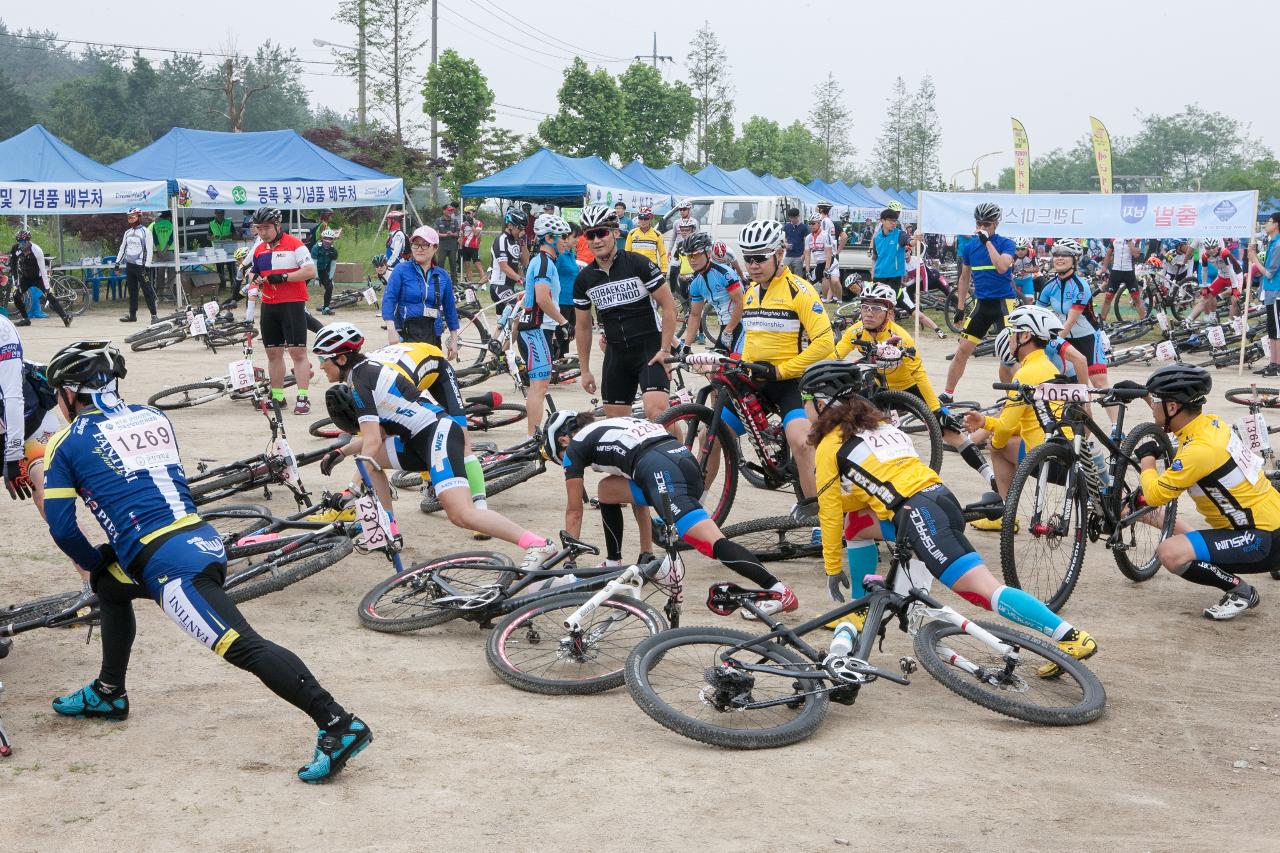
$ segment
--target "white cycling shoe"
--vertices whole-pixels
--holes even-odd
[[[1218,604],[1204,609],[1203,613],[1206,618],[1216,621],[1224,621],[1233,619],[1246,611],[1255,607],[1260,603],[1260,596],[1255,587],[1247,586],[1248,594],[1243,596],[1239,588],[1226,592]]]

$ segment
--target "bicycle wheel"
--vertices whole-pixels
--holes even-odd
[[[148,405],[164,410],[173,410],[192,407],[218,399],[226,394],[228,388],[222,382],[208,381],[175,386],[161,391],[149,397]]]
[[[814,523],[796,521],[787,515],[752,520],[726,526],[721,530],[724,536],[747,548],[762,562],[773,562],[794,559],[821,556],[821,543],[813,541]]]
[[[123,342],[131,344],[142,339],[150,337],[171,331],[177,327],[177,316],[173,315],[148,326],[125,337]]]
[[[1226,398],[1229,402],[1248,407],[1255,399],[1255,389],[1256,391],[1256,398],[1263,408],[1280,408],[1280,389],[1264,387],[1251,388],[1250,387],[1228,389],[1225,393]]]
[[[914,427],[917,423],[923,425],[924,429],[913,429],[909,434],[915,446],[919,458],[935,471],[941,470],[944,444],[941,427],[936,418],[923,401],[909,393],[892,390],[879,390],[872,396],[871,402],[882,411],[890,415],[893,423]]]
[[[227,496],[255,488],[264,482],[270,464],[263,458],[259,457],[229,471],[200,475],[188,481],[191,496],[197,505],[214,501]]]
[[[458,607],[435,601],[449,594],[442,587],[443,582],[463,596],[495,595],[492,590],[497,589],[497,598],[501,598],[515,577],[510,560],[503,555],[491,552],[466,552],[445,556],[405,570],[380,582],[365,595],[357,609],[363,627],[385,633],[399,633],[438,625],[458,617],[464,611]]]
[[[724,666],[720,655],[730,647],[756,639],[752,634],[714,627],[696,626],[668,630],[640,643],[626,661],[625,678],[628,691],[641,710],[668,729],[700,742],[732,749],[754,749],[778,747],[797,742],[811,735],[824,719],[830,703],[824,687],[822,671],[792,649],[769,641],[734,653],[732,660],[745,664],[814,670],[813,679],[760,673],[748,673]],[[790,701],[761,708],[752,705],[781,699]]]
[[[44,619],[63,612],[81,597],[81,591],[77,591],[41,597],[28,602],[10,605],[0,608],[0,626],[4,626]]]
[[[524,405],[512,403],[502,403],[493,407],[484,414],[467,415],[467,430],[472,431],[485,431],[509,425],[524,419],[527,415],[527,411]]]
[[[583,621],[580,632],[571,632],[564,627],[564,621],[592,597],[595,592],[581,592],[562,595],[529,604],[506,617],[493,628],[486,644],[486,657],[491,669],[511,686],[530,692],[548,695],[586,695],[608,691],[623,685],[625,664],[629,654],[638,643],[668,628],[665,618],[651,605],[627,595],[617,595],[606,599]]]
[[[485,364],[480,364],[460,369],[455,372],[455,376],[457,383],[460,388],[466,388],[475,386],[481,383],[494,374],[489,365]]]
[[[231,547],[240,539],[266,527],[273,519],[271,512],[265,506],[253,504],[237,504],[220,506],[201,513],[202,519],[213,526],[226,546]]]
[[[461,325],[459,332],[459,356],[458,363],[468,365],[477,365],[484,361],[489,355],[488,345],[494,336],[487,325],[487,319],[481,312],[467,308],[459,307],[458,312]]]
[[[82,315],[89,307],[90,299],[89,288],[81,279],[68,275],[55,275],[52,280],[52,294],[64,308],[69,315],[76,316]]]
[[[131,349],[136,352],[152,351],[165,348],[183,342],[188,336],[187,329],[179,328],[141,339],[131,344]]]
[[[964,330],[964,324],[955,322],[954,316],[957,309],[957,300],[956,295],[954,291],[948,293],[947,298],[946,308],[943,314],[944,323],[952,333],[961,334]],[[964,317],[969,318],[976,307],[976,299],[971,292],[966,295]]]
[[[1005,512],[1000,537],[1001,570],[1006,583],[1034,595],[1055,612],[1065,604],[1078,580],[1085,550],[1086,489],[1070,447],[1051,440],[1038,446],[1028,453],[1013,475],[1005,502]]]
[[[1141,339],[1151,330],[1153,323],[1150,319],[1144,320],[1119,323],[1107,329],[1107,333],[1113,346],[1125,344]]]
[[[328,439],[334,439],[345,434],[335,426],[331,418],[324,418],[313,422],[308,427],[308,433],[314,437]]]
[[[1177,501],[1172,501],[1163,508],[1126,524],[1122,523],[1117,533],[1121,547],[1112,547],[1112,553],[1122,574],[1135,582],[1149,580],[1159,572],[1160,563],[1156,556],[1156,549],[1162,540],[1172,537],[1176,521]],[[1172,463],[1174,451],[1166,433],[1152,423],[1141,423],[1130,431],[1121,445],[1121,455],[1132,457],[1137,446],[1147,440],[1154,440],[1160,445],[1161,455],[1157,461],[1157,471],[1162,472]],[[1141,493],[1140,470],[1126,464],[1123,483],[1117,493],[1116,504],[1123,507],[1130,503],[1130,496]],[[1158,523],[1147,523],[1150,518],[1158,518]]]
[[[670,430],[674,429],[676,434],[699,462],[704,474],[704,491],[701,502],[717,525],[722,524],[727,517],[735,498],[739,476],[736,436],[722,421],[715,436],[710,436],[712,413],[707,407],[696,404],[683,404],[667,409],[656,421]]]
[[[916,654],[924,669],[944,686],[968,700],[1001,714],[1033,723],[1057,726],[1081,725],[1097,719],[1105,709],[1105,690],[1091,670],[1047,641],[1003,626],[984,622],[975,623],[1013,647],[1017,654],[1017,663],[1010,669],[1009,659],[957,626],[944,621],[931,621],[922,626],[914,640]],[[1046,663],[1056,663],[1062,673],[1052,678],[1041,678],[1036,671]],[[955,663],[959,658],[981,667],[980,674],[969,673]]]
[[[259,561],[250,556],[229,560],[224,588],[233,602],[241,603],[288,586],[312,575],[338,562],[353,551],[353,541],[346,534],[333,534],[305,544],[286,554],[274,559]]]
[[[531,478],[545,469],[536,462],[511,462],[485,472],[485,483],[486,497],[490,497],[513,487]],[[444,509],[433,490],[426,490],[420,503],[421,511],[428,514]],[[428,481],[425,477],[422,482],[424,487]]]
[[[1149,362],[1154,356],[1154,349],[1147,345],[1141,345],[1114,351],[1108,360],[1110,367],[1117,367],[1141,360]]]

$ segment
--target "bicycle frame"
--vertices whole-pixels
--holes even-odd
[[[737,391],[730,376],[732,371],[742,371],[735,366],[723,365],[708,377],[708,384],[698,391],[695,400],[699,405],[710,408],[712,419],[707,433],[708,438],[699,454],[699,463],[705,471],[707,460],[723,419],[722,412],[730,406],[745,429],[746,436],[765,465],[761,472],[771,487],[776,488],[791,481],[794,475],[779,464],[772,447],[740,404]],[[741,450],[735,449],[736,461],[739,467],[749,464],[744,459]],[[768,401],[758,396],[761,406],[771,413],[777,413]],[[786,437],[783,433],[779,439],[782,446],[786,446]],[[708,406],[708,401],[714,392],[715,404]]]

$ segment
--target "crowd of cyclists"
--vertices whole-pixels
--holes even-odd
[[[760,610],[771,616],[797,610],[797,593],[744,546],[726,536],[702,503],[708,475],[680,433],[654,422],[671,406],[672,364],[712,370],[726,358],[746,368],[756,396],[775,413],[793,462],[799,497],[791,516],[813,525],[832,602],[860,581],[846,562],[846,545],[861,540],[905,540],[934,577],[971,603],[1046,635],[1071,657],[1084,660],[1100,650],[1096,639],[1027,592],[999,582],[969,537],[968,528],[999,529],[1000,521],[968,521],[944,474],[920,459],[910,436],[865,397],[869,371],[880,372],[886,387],[920,398],[985,493],[979,502],[997,517],[1021,458],[1049,439],[1039,407],[1012,390],[996,415],[949,408],[979,344],[994,334],[995,380],[1034,387],[1066,377],[1109,388],[1104,320],[1123,289],[1143,313],[1133,270],[1143,263],[1163,265],[1174,281],[1205,280],[1198,311],[1213,313],[1223,295],[1241,312],[1244,272],[1252,263],[1273,340],[1268,376],[1280,371],[1280,214],[1267,221],[1265,246],[1202,241],[1030,240],[1000,234],[1001,209],[985,202],[974,210],[974,233],[956,240],[955,325],[964,329],[938,391],[910,333],[912,273],[937,244],[900,226],[898,209],[886,209],[870,239],[875,264],[869,283],[840,275],[838,227],[822,212],[811,221],[797,265],[786,222],[756,220],[743,227],[733,254],[681,210],[671,251],[644,207],[631,224],[624,209],[591,204],[573,225],[550,209],[536,216],[512,207],[492,244],[489,287],[493,302],[512,301],[520,354],[527,372],[529,429],[564,476],[564,528],[583,536],[587,468],[604,475],[593,487],[609,564],[623,563],[624,505],[636,513],[642,550],[652,549],[648,510],[663,506],[681,539],[769,594]],[[319,729],[313,759],[297,772],[305,782],[326,781],[373,740],[370,726],[335,701],[297,656],[256,633],[223,591],[224,546],[192,502],[174,424],[165,413],[120,398],[126,360],[109,341],[77,341],[35,364],[8,318],[0,317],[0,384],[4,399],[4,482],[13,499],[40,496],[51,535],[101,598],[102,667],[93,682],[52,702],[60,716],[122,720],[129,714],[125,674],[136,629],[131,602],[150,597],[183,630],[311,717]],[[392,308],[382,307],[389,345],[369,345],[370,321],[318,323],[305,312],[306,283],[317,275],[309,248],[282,229],[280,211],[264,207],[252,217],[258,239],[242,260],[251,299],[258,301],[272,400],[283,409],[286,354],[297,383],[295,413],[306,414],[312,355],[326,378],[328,415],[353,439],[320,461],[324,475],[351,456],[374,461],[369,476],[381,506],[395,519],[389,471],[424,472],[454,526],[520,547],[525,568],[537,567],[557,547],[488,504],[482,469],[469,441],[453,371],[458,323],[452,285],[433,259],[441,235],[426,225],[406,235],[395,216],[385,258]],[[1196,530],[1182,518],[1157,551],[1162,566],[1184,579],[1222,592],[1204,616],[1227,621],[1259,605],[1259,591],[1243,577],[1280,568],[1280,494],[1226,420],[1205,407],[1212,381],[1206,370],[1177,362],[1155,369],[1144,383],[1116,383],[1146,396],[1155,424],[1176,440],[1176,456],[1161,468],[1155,442],[1137,447],[1143,504],[1160,508],[1187,492],[1209,526]],[[584,392],[600,397],[601,411],[546,410],[547,380],[572,341]],[[696,312],[715,312],[720,332],[698,352]],[[75,517],[79,498],[108,540],[92,546]],[[833,327],[832,306],[857,297],[858,318],[845,328]],[[692,318],[678,337],[677,310],[684,302]],[[1098,293],[1092,272],[1106,270],[1106,289]]]

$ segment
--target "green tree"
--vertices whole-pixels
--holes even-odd
[[[244,130],[253,131],[308,127],[310,123],[309,94],[302,82],[301,68],[294,50],[281,47],[268,40],[257,48],[253,57],[245,62],[243,68],[243,86],[248,90],[257,90],[253,98],[246,103],[244,109]]]
[[[1230,167],[1212,175],[1210,181],[1202,188],[1217,190],[1258,190],[1260,204],[1272,198],[1280,197],[1280,163],[1272,153],[1268,152],[1250,163]]]
[[[412,129],[409,106],[416,87],[413,81],[419,79],[415,61],[421,56],[428,40],[416,37],[419,16],[425,7],[427,0],[362,0],[364,8],[366,49],[366,74],[369,109],[382,115],[402,145]],[[352,0],[340,6],[338,20],[351,20],[348,14],[361,0]],[[343,68],[354,70],[354,57],[347,51],[336,55]]]
[[[766,172],[782,177],[786,176],[780,165],[782,161],[782,130],[776,121],[756,115],[751,117],[742,125],[741,134],[736,143],[736,159],[751,164],[752,170],[762,173]]]
[[[1054,149],[1039,157],[1033,159],[1031,166],[1032,185],[1038,190],[1055,191],[1096,192],[1098,188],[1095,165],[1089,135],[1084,135],[1069,149]],[[1013,168],[1007,168],[1001,173],[997,188],[1013,190]]]
[[[1196,189],[1198,179],[1202,181],[1213,173],[1241,167],[1251,159],[1256,146],[1246,138],[1240,122],[1222,113],[1207,111],[1192,103],[1176,114],[1164,116],[1138,113],[1142,125],[1140,131],[1124,148],[1125,169],[1116,169],[1117,174],[1136,174],[1161,177],[1159,188],[1175,190]]]
[[[617,151],[618,141],[622,133],[622,95],[613,76],[603,69],[590,70],[580,57],[575,59],[565,73],[563,82],[558,92],[559,109],[557,113],[543,120],[538,126],[538,135],[548,146],[561,153],[571,156],[585,156],[596,155],[607,160]]]
[[[908,112],[907,156],[905,180],[893,184],[894,188],[927,189],[941,186],[942,181],[939,157],[941,142],[941,127],[936,107],[936,90],[931,76],[926,74],[910,102]]]
[[[429,69],[423,91],[423,111],[443,125],[445,129],[439,138],[449,163],[448,183],[456,188],[479,177],[479,160],[481,156],[482,125],[493,118],[492,104],[495,97],[476,63],[447,48],[439,57],[437,63]]]
[[[482,131],[478,167],[480,175],[489,175],[509,167],[525,157],[526,138],[511,130],[490,125]],[[536,152],[537,146],[529,154]]]
[[[814,135],[823,146],[823,159],[821,177],[829,182],[836,173],[843,170],[855,152],[849,138],[853,123],[844,102],[844,94],[841,86],[830,72],[827,78],[816,86],[813,95],[813,105],[809,114],[809,121],[814,130]]]
[[[890,95],[886,100],[885,116],[881,132],[872,155],[871,170],[873,176],[878,183],[885,186],[899,187],[905,184],[910,153],[908,149],[911,132],[911,102],[904,78],[899,75],[895,80]]]
[[[120,68],[106,66],[96,74],[63,82],[52,92],[44,119],[50,130],[61,137],[70,145],[93,159],[108,163],[125,156],[150,141],[140,136],[125,93],[126,75]]]
[[[0,67],[0,140],[8,138],[28,128],[36,122],[36,115],[29,98],[15,86],[10,77]]]
[[[734,101],[726,52],[708,21],[694,33],[685,64],[689,75],[689,84],[695,103],[693,126],[694,166],[703,166],[710,162],[715,162],[722,167],[727,168],[716,156],[732,155]]]
[[[616,149],[623,163],[638,159],[649,165],[664,165],[671,162],[677,143],[687,137],[693,125],[696,103],[688,86],[681,82],[670,84],[664,82],[660,72],[653,66],[636,61],[618,79],[618,87],[623,99],[622,134]]]
[[[779,139],[779,161],[775,175],[779,177],[795,177],[803,183],[808,183],[818,176],[823,165],[825,152],[823,144],[800,121],[796,120],[781,131]],[[842,179],[850,176],[842,175],[838,176]]]

